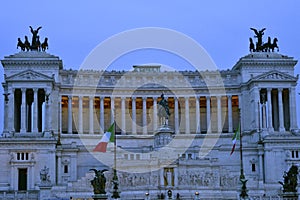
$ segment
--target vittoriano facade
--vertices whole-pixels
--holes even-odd
[[[300,164],[300,140],[296,112],[296,87],[298,78],[294,73],[297,62],[291,57],[272,52],[253,52],[241,58],[230,70],[218,71],[165,71],[159,66],[133,66],[133,71],[68,70],[64,69],[62,59],[42,51],[23,51],[6,57],[1,61],[4,69],[4,127],[0,143],[0,198],[7,199],[22,195],[29,199],[92,199],[93,189],[90,182],[95,175],[89,169],[106,169],[106,191],[109,197],[112,191],[113,159],[114,152],[113,143],[109,143],[106,153],[92,152],[105,132],[115,120],[116,126],[116,166],[121,199],[157,199],[161,197],[168,198],[167,190],[172,190],[172,198],[193,199],[198,191],[200,199],[235,199],[239,196],[242,185],[240,181],[241,165],[239,139],[231,156],[233,134],[240,129],[242,134],[243,168],[249,196],[280,195],[283,191],[282,185],[277,182],[283,180],[284,172]],[[167,101],[170,113],[167,124],[159,116],[161,93]]]

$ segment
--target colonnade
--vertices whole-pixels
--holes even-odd
[[[60,111],[61,120],[60,129],[64,133],[103,133],[115,119],[118,127],[117,132],[121,134],[153,134],[158,127],[162,125],[158,116],[158,103],[161,97],[135,96],[82,96],[62,95],[61,98],[62,101]],[[183,133],[187,134],[194,133],[224,132],[232,132],[237,128],[238,122],[238,95],[228,95],[226,96],[189,96],[184,97],[168,96],[167,98],[171,113],[169,121],[169,125],[174,129],[176,133]],[[232,100],[234,96],[234,105]]]
[[[260,102],[260,107],[255,108],[256,118],[256,127],[260,127],[264,130],[268,130],[270,132],[278,131],[281,132],[292,130],[297,128],[296,110],[295,93],[295,88],[256,88],[255,102]]]
[[[32,132],[36,133],[41,132],[46,129],[46,123],[44,123],[45,120],[43,116],[46,116],[47,109],[48,107],[44,105],[45,99],[45,90],[42,88],[11,88],[5,102],[4,111],[5,115],[4,126],[4,131],[10,131],[23,133]]]

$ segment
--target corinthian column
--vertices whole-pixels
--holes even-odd
[[[222,131],[222,113],[221,100],[221,96],[217,96],[217,121],[218,119],[217,125],[217,129],[220,134]]]
[[[267,88],[267,99],[268,103],[267,101],[268,105],[267,103],[268,107],[268,129],[271,133],[272,132],[274,131],[272,119],[272,108],[271,97],[271,93],[272,89],[271,88]]]
[[[174,112],[175,117],[174,122],[175,120],[175,133],[178,134],[179,132],[179,112],[178,108],[179,110],[178,101],[178,97],[174,97],[175,105],[174,104],[175,108],[175,114]]]
[[[196,132],[197,134],[201,133],[200,120],[200,97],[198,96],[196,96]]]
[[[79,134],[82,134],[83,132],[83,118],[82,113],[83,115],[83,97],[81,96],[79,96],[79,101],[78,116],[78,124]]]
[[[189,108],[189,97],[185,97],[185,112],[186,126],[186,134],[190,134],[190,123]]]
[[[137,133],[136,130],[136,97],[132,97],[132,134],[136,134]]]
[[[101,133],[104,133],[104,98],[102,95],[100,98],[100,129]]]
[[[34,97],[33,106],[34,106],[33,111],[33,128],[32,132],[37,133],[38,131],[37,122],[38,124],[38,89],[36,88],[33,89],[34,93]]]
[[[143,98],[143,134],[146,135],[147,133],[147,101],[146,103],[147,97],[143,97],[142,100]]]
[[[228,131],[229,133],[233,132],[233,128],[232,121],[233,123],[232,118],[232,96],[230,95],[226,96],[228,97]]]
[[[125,103],[126,97],[121,97],[121,118],[122,134],[125,134],[126,132],[126,125],[125,110]]]
[[[278,88],[278,99],[279,115],[279,131],[283,132],[284,130],[285,132],[284,121],[283,108],[282,93],[283,88],[282,90],[282,88]]]
[[[26,89],[24,88],[21,89],[22,93],[22,97],[21,112],[21,128],[20,132],[22,133],[26,133]]]
[[[68,133],[72,133],[72,96],[68,96]]]
[[[157,115],[157,97],[153,97],[153,130],[156,131],[157,129],[157,118],[158,120]]]
[[[207,121],[207,133],[210,133],[211,131],[211,120],[210,105],[210,96],[206,96],[206,107]]]
[[[89,98],[89,133],[92,134],[94,133],[94,98],[95,97],[91,96]]]

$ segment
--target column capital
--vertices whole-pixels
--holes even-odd
[[[136,96],[132,96],[131,99],[135,101],[136,100]]]
[[[223,97],[219,95],[218,95],[216,96],[217,100],[219,100]]]
[[[99,97],[101,101],[104,100],[105,96],[99,96]]]
[[[78,100],[82,100],[83,98],[83,96],[81,95],[77,97],[80,99]]]
[[[206,97],[206,99],[210,99],[212,97],[208,95],[204,97]]]
[[[17,88],[11,88],[13,87],[6,89],[12,93],[14,93],[16,89]]]
[[[147,100],[147,96],[142,96],[143,101],[144,100]]]
[[[125,96],[121,96],[121,100],[123,101],[127,98]]]
[[[68,95],[68,99],[71,99],[71,101],[73,96],[72,95]]]
[[[153,99],[155,101],[157,101],[158,97],[156,96],[154,96]]]
[[[282,92],[283,90],[283,88],[278,88],[278,92]]]
[[[37,92],[39,88],[33,88],[33,91],[36,92]]]
[[[270,91],[274,88],[266,88],[268,92],[272,92]]]
[[[227,98],[231,100],[233,95],[232,94],[228,94],[230,95],[227,95]]]
[[[190,97],[188,96],[183,97],[186,99],[184,100],[189,100]]]
[[[26,92],[27,88],[21,88],[22,93],[25,92]]]
[[[92,98],[93,100],[95,96],[90,95],[89,97],[90,101]]]

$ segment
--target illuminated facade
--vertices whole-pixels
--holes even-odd
[[[118,174],[122,199],[143,199],[148,191],[150,199],[157,199],[162,193],[166,195],[167,190],[172,190],[175,199],[177,194],[184,198],[193,198],[195,192],[199,191],[201,199],[236,199],[241,186],[239,181],[240,169],[239,145],[231,157],[232,137],[240,123],[243,136],[243,163],[249,194],[253,196],[279,194],[281,189],[282,174],[293,165],[299,165],[300,138],[297,125],[295,88],[298,78],[293,74],[297,61],[290,57],[270,52],[255,52],[241,58],[231,70],[221,71],[164,71],[158,66],[135,66],[133,71],[64,70],[62,61],[57,57],[44,52],[28,51],[5,57],[2,61],[5,75],[3,86],[5,95],[4,106],[4,128],[0,142],[0,198],[8,198],[14,195],[27,195],[28,199],[84,198],[89,199],[93,192],[90,182],[94,174],[88,170],[92,168],[104,169],[112,166],[112,159],[106,158],[113,154],[111,145],[108,146],[108,153],[93,153],[93,149],[112,122],[116,120]],[[169,129],[176,145],[167,143],[162,149],[155,137],[157,133],[167,131],[161,128],[162,123],[157,114],[162,92],[167,98],[171,114],[168,121]],[[107,174],[107,193],[111,192],[111,179],[112,175],[111,170]],[[48,180],[43,180],[41,174],[46,168]],[[173,153],[169,157],[164,150]],[[241,120],[239,124],[239,109]]]

